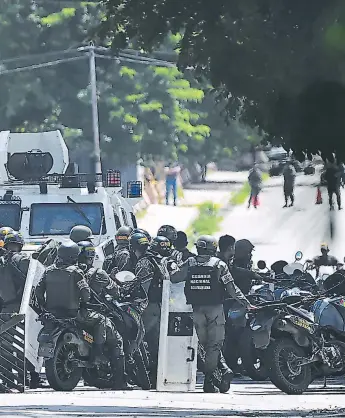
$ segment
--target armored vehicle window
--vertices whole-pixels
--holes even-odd
[[[136,228],[138,227],[137,223],[136,218],[133,212],[129,213],[131,214],[132,224],[133,222],[133,227]]]
[[[114,209],[114,216],[116,227],[116,229],[119,229],[121,227],[121,223],[119,217]]]
[[[79,201],[77,206],[69,203],[53,203],[31,204],[29,234],[35,236],[64,235],[68,235],[73,226],[80,225],[85,225],[90,227],[94,235],[99,235],[101,228],[101,223],[104,218],[103,204],[99,203],[79,203]],[[106,226],[103,220],[102,230],[102,234],[106,234]]]
[[[17,204],[6,203],[2,203],[1,205],[0,203],[0,227],[5,226],[11,227],[15,230],[20,230],[21,208],[21,206]]]
[[[127,215],[124,209],[122,207],[121,209],[122,217],[125,225],[129,225]]]

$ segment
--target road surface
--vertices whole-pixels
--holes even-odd
[[[229,394],[203,394],[199,386],[196,393],[160,393],[137,390],[130,392],[117,392],[79,389],[71,393],[55,393],[49,390],[39,391],[29,391],[23,395],[0,395],[0,418],[11,418],[15,417],[28,418],[56,417],[60,418],[83,417],[113,418],[118,417],[166,417],[260,417],[345,416],[345,381],[333,382],[327,389],[322,389],[322,384],[313,385],[310,391],[301,396],[290,396],[283,394],[268,382],[254,382],[247,380],[238,380],[232,386]],[[261,205],[257,210],[238,207],[230,209],[225,215],[221,233],[233,234],[237,239],[250,238],[256,246],[255,258],[272,262],[280,258],[292,260],[295,252],[301,250],[307,258],[318,254],[321,241],[327,240],[333,254],[342,259],[345,254],[345,211],[335,212],[338,233],[333,242],[329,237],[329,212],[326,198],[323,205],[315,205],[316,189],[314,185],[317,181],[317,176],[308,177],[300,175],[296,183],[296,207],[283,209],[282,179],[277,177],[268,181],[261,196]],[[212,180],[220,180],[219,174],[213,174]]]
[[[299,396],[291,396],[282,394],[268,382],[258,383],[247,380],[233,383],[230,394],[203,394],[199,386],[197,393],[165,393],[147,392],[136,390],[129,392],[119,392],[91,390],[76,390],[71,393],[56,393],[49,391],[43,391],[29,392],[24,395],[0,395],[0,418],[34,418],[55,417],[59,418],[86,417],[108,418],[131,417],[145,418],[150,417],[160,418],[181,417],[250,417],[292,417],[345,416],[345,388],[338,383],[323,389],[321,384],[315,385],[309,392]]]
[[[323,205],[315,205],[317,176],[306,176],[302,174],[297,177],[295,195],[296,199],[295,206],[291,208],[283,208],[284,202],[282,178],[272,178],[265,185],[260,197],[260,207],[248,209],[244,206],[236,207],[226,213],[224,219],[221,230],[221,234],[226,233],[232,235],[237,239],[246,238],[251,240],[255,246],[255,260],[263,259],[270,263],[282,258],[292,262],[297,249],[304,253],[304,260],[320,253],[320,244],[325,241],[330,245],[331,253],[343,261],[345,254],[345,211],[332,211],[336,224],[336,234],[333,241],[330,237],[330,214],[326,190],[322,190],[323,198]],[[345,195],[343,191],[343,200]]]

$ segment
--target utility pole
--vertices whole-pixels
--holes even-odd
[[[92,117],[93,136],[94,146],[94,164],[95,173],[102,173],[101,155],[100,146],[99,122],[98,107],[97,87],[96,70],[95,51],[95,47],[92,42],[88,48],[89,60],[90,81],[91,93]]]

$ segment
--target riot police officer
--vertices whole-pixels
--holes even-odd
[[[131,236],[137,233],[144,234],[148,240],[149,242],[149,244],[152,240],[152,239],[151,235],[148,233],[149,232],[141,228],[136,228],[134,229],[133,229],[130,235]]]
[[[104,263],[103,269],[109,274],[113,277],[117,273],[121,271],[129,271],[134,272],[136,261],[133,253],[129,249],[129,237],[131,234],[133,229],[128,226],[121,226],[117,231],[115,237],[116,243],[117,245],[114,250],[114,253],[107,257]]]
[[[117,285],[104,270],[92,267],[96,253],[93,244],[88,241],[83,241],[78,243],[80,250],[78,258],[79,267],[83,270],[86,279],[91,289],[91,301],[94,302],[92,295],[93,292],[102,300],[107,293],[115,299],[119,298],[119,289]],[[106,318],[107,343],[111,349],[111,365],[113,372],[113,390],[133,389],[129,386],[125,383],[125,360],[123,348],[123,339],[109,318]]]
[[[0,268],[0,273],[1,277],[0,284],[0,295],[2,307],[2,313],[8,313],[19,312],[27,274],[29,268],[30,260],[29,256],[22,251],[24,244],[24,240],[21,234],[17,231],[13,231],[5,236],[4,243],[5,256],[3,258],[3,263]]]
[[[176,241],[178,236],[176,228],[170,225],[163,225],[158,229],[157,236],[163,236],[167,238],[168,238],[171,243],[172,247],[171,257],[178,265],[182,264],[182,252],[176,249],[175,246]]]
[[[80,250],[77,244],[70,240],[61,244],[58,249],[57,260],[52,266],[48,267],[36,289],[36,295],[39,305],[59,319],[75,318],[80,325],[93,328],[94,340],[91,361],[97,364],[102,363],[104,359],[103,352],[103,347],[106,340],[106,321],[104,316],[82,306],[83,301],[85,303],[89,301],[91,291],[89,286],[82,271],[78,266],[78,258]]]
[[[172,248],[171,243],[169,239],[163,236],[158,236],[154,238],[153,239],[149,247],[149,251],[153,253],[157,254],[163,257],[170,257],[172,252]]]
[[[217,390],[214,384],[212,375],[218,365],[225,336],[225,318],[223,306],[223,302],[227,295],[237,300],[244,306],[249,307],[250,303],[234,283],[233,279],[226,264],[215,256],[217,251],[218,244],[216,238],[206,235],[198,238],[196,245],[198,255],[190,258],[182,265],[180,270],[170,277],[172,282],[186,281],[185,288],[185,294],[187,303],[192,305],[194,322],[199,341],[205,349],[206,355],[204,369],[205,375],[204,388],[204,392],[215,393]]]
[[[2,262],[0,269],[1,278],[0,283],[0,295],[2,307],[2,313],[8,313],[19,312],[25,285],[26,278],[30,263],[30,259],[27,254],[22,251],[24,240],[21,234],[11,228],[3,227],[1,230],[1,238],[4,242]],[[27,368],[30,374],[30,389],[36,389],[42,386],[39,374],[35,371],[33,365],[29,362],[27,362]]]
[[[137,233],[130,236],[130,247],[137,257],[138,261],[135,270],[135,274],[137,279],[146,293],[148,302],[142,316],[146,332],[145,337],[149,349],[151,361],[150,373],[153,386],[155,386],[157,374],[158,348],[159,342],[160,320],[161,310],[162,288],[164,275],[160,266],[161,256],[148,250],[150,245],[148,239],[144,234]]]
[[[245,239],[242,239],[235,242],[235,250],[233,264],[235,266],[243,268],[250,270],[252,266],[252,253],[255,248],[255,247],[249,240]]]

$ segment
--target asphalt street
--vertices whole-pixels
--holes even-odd
[[[234,382],[228,394],[203,394],[200,385],[195,393],[161,393],[136,390],[129,392],[118,392],[91,390],[82,387],[70,393],[58,393],[50,390],[30,391],[22,395],[0,395],[0,418],[85,417],[113,418],[118,417],[225,417],[294,417],[345,416],[345,382],[341,379],[329,382],[327,389],[322,388],[322,382],[313,384],[309,391],[303,395],[297,396],[284,395],[269,382],[253,382],[249,380],[238,380]],[[299,175],[297,181],[295,207],[283,209],[284,202],[281,178],[269,179],[260,197],[261,204],[258,209],[247,209],[245,205],[240,207],[229,208],[224,217],[221,232],[233,235],[236,239],[245,238],[252,240],[256,247],[255,260],[263,259],[270,263],[278,259],[293,260],[296,251],[301,250],[304,254],[304,259],[314,256],[319,252],[320,242],[327,240],[333,254],[342,259],[345,254],[345,216],[344,211],[335,211],[334,216],[336,223],[336,237],[331,241],[329,230],[330,215],[325,190],[323,190],[324,204],[315,206],[317,176],[310,176]],[[213,174],[215,181],[223,180],[217,174]]]
[[[255,246],[254,260],[262,259],[270,263],[280,259],[286,259],[286,261],[293,261],[295,252],[299,250],[304,253],[304,260],[320,253],[320,243],[326,242],[330,245],[331,253],[343,261],[345,254],[345,212],[336,210],[330,213],[326,189],[322,189],[323,204],[316,206],[316,185],[319,179],[318,175],[308,177],[302,174],[297,176],[295,194],[295,206],[290,208],[284,208],[283,181],[281,177],[272,178],[265,183],[260,198],[260,206],[256,209],[252,208],[248,209],[245,205],[229,209],[225,215],[220,234],[226,233],[232,235],[237,239],[246,238],[251,240]],[[330,216],[334,217],[335,227],[335,236],[331,240],[330,233]],[[343,191],[343,201],[345,198],[345,192]]]
[[[322,383],[315,384],[306,394],[297,396],[291,396],[283,394],[268,382],[255,383],[249,380],[242,380],[233,383],[231,390],[228,394],[203,394],[200,386],[196,393],[158,393],[154,391],[147,392],[139,390],[128,392],[119,392],[79,389],[69,393],[60,393],[49,391],[29,391],[24,395],[0,395],[0,418],[11,418],[15,417],[28,418],[59,417],[57,418],[88,417],[108,418],[133,417],[143,418],[150,417],[162,418],[185,417],[258,417],[318,417],[345,416],[345,387],[339,382],[332,382],[326,389],[322,388]]]

